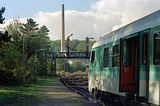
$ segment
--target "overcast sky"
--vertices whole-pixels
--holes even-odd
[[[103,36],[112,31],[131,22],[158,10],[160,10],[160,0],[1,0],[0,3],[0,7],[4,6],[6,7],[6,11],[4,15],[6,24],[7,24],[13,19],[27,20],[25,19],[28,18],[33,18],[38,24],[42,25],[46,25],[50,31],[49,35],[51,39],[52,40],[56,40],[61,38],[61,5],[64,4],[65,6],[65,20],[66,24],[65,27],[66,33],[66,37],[73,33],[72,39],[85,39],[86,36],[93,37],[97,39],[101,36]]]

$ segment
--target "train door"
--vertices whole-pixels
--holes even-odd
[[[141,41],[141,45],[142,45],[141,49],[141,53],[140,55],[142,60],[139,62],[141,62],[140,65],[141,65],[140,68],[141,66],[140,79],[141,79],[139,83],[141,84],[139,84],[140,88],[139,86],[140,90],[140,96],[144,96],[148,97],[149,89],[149,30],[147,30],[140,33],[140,34],[142,38]]]
[[[120,44],[120,92],[131,92],[138,93],[139,77],[139,59],[140,55],[139,57],[140,52],[139,48],[140,46],[139,41],[140,39],[138,35],[134,35],[136,36],[124,39],[121,39]]]

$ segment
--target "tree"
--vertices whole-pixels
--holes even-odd
[[[35,57],[36,51],[40,49],[44,49],[46,54],[48,53],[50,40],[48,36],[48,33],[49,31],[46,26],[39,27],[34,20],[30,18],[31,19],[27,19],[27,23],[22,23],[17,20],[14,20],[11,24],[6,27],[6,29],[11,36],[12,34],[12,41],[5,42],[6,47],[2,50],[0,51],[2,55],[0,57],[0,84],[2,84],[1,82],[5,83],[3,84],[11,83],[11,82],[15,84],[22,84],[32,80],[34,78],[35,66]],[[41,70],[39,70],[40,73],[42,69],[43,71],[43,73],[47,73],[47,66],[46,68],[47,59],[48,58],[44,59],[44,52],[39,52],[41,53],[37,53],[37,57],[36,57],[39,62]],[[24,65],[22,61],[24,57],[23,53],[25,52],[25,56],[26,64]],[[23,47],[25,47],[25,51],[23,51]]]
[[[42,27],[38,28],[38,25],[33,19],[29,18],[28,20],[27,18],[27,22],[26,24],[22,24],[22,26],[20,30],[23,35],[23,44],[24,42],[23,46],[25,46],[24,50],[25,52],[25,56],[26,60],[30,60],[31,57],[31,60],[33,60],[32,58],[38,58],[39,62],[38,74],[42,74],[47,73],[47,65],[46,67],[47,61],[47,54],[49,51],[50,40],[48,36],[49,31],[47,27],[43,25]],[[41,49],[45,50],[42,52],[43,54],[42,56],[41,53],[36,53],[38,52],[36,51]],[[33,61],[29,61],[29,62],[32,66],[33,62],[32,64]],[[36,57],[35,56],[36,54]]]
[[[74,39],[70,41],[70,43],[69,48],[70,46],[70,51],[77,51],[76,48],[79,43],[79,40],[78,39]]]
[[[20,27],[20,31],[22,34],[22,42],[23,46],[22,44],[23,49],[23,53],[24,57],[25,60],[30,58],[34,53],[34,52],[31,47],[33,44],[31,44],[33,40],[31,37],[37,36],[38,32],[37,34],[38,30],[38,24],[36,24],[36,23],[32,18],[28,18],[30,19],[27,19],[27,23],[21,25]]]
[[[43,25],[44,26],[40,27],[39,31],[38,31],[40,39],[41,39],[41,44],[43,44],[42,47],[43,45],[43,49],[44,47],[46,51],[49,51],[50,43],[50,39],[48,35],[49,33],[49,31],[47,27]]]
[[[1,24],[5,23],[3,22],[5,19],[4,17],[3,19],[3,14],[5,11],[5,7],[2,7],[0,11],[0,24]]]
[[[12,36],[9,36],[7,31],[4,32],[0,31],[0,45],[1,43],[0,47],[2,48],[2,44],[3,46],[5,41],[6,42],[10,41],[11,37]],[[5,11],[5,7],[2,7],[0,11],[0,24],[3,24],[5,19],[4,17],[3,19],[3,14]]]
[[[15,45],[10,41],[11,37],[12,36],[8,34],[8,31],[2,32],[1,30],[0,33],[0,58],[1,62],[0,60],[0,84],[13,84],[12,81],[14,81],[15,84],[16,83],[18,82],[13,80],[15,79],[13,72],[13,70],[17,67],[19,67],[19,61],[18,61],[21,57],[21,56],[17,50]],[[5,23],[3,22],[5,18],[2,17],[4,16],[2,16],[5,10],[5,9],[3,6],[0,11],[0,24],[1,24]]]
[[[51,41],[50,46],[50,51],[51,53],[55,52],[59,52],[60,50],[60,45],[61,41],[59,40],[55,40],[57,41]]]
[[[27,19],[27,23],[26,24],[22,24],[21,28],[21,32],[24,34],[26,35],[24,36],[31,36],[31,34],[36,34],[36,33],[38,30],[38,24],[36,24],[36,23],[32,18],[28,18],[30,19]]]
[[[6,31],[7,30],[9,34],[11,34],[12,39],[12,43],[14,43],[14,46],[15,44],[17,50],[22,54],[22,37],[23,39],[21,32],[20,33],[20,28],[22,25],[23,24],[18,21],[20,20],[14,20],[13,22],[6,27]]]

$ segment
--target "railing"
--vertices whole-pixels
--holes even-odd
[[[90,58],[90,52],[54,52],[52,55],[53,60],[55,58]]]

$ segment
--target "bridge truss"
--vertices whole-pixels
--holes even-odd
[[[56,59],[89,59],[90,57],[90,52],[54,52],[52,55],[52,60],[51,64],[52,62],[51,67],[51,71],[52,75],[55,75],[56,73]]]

